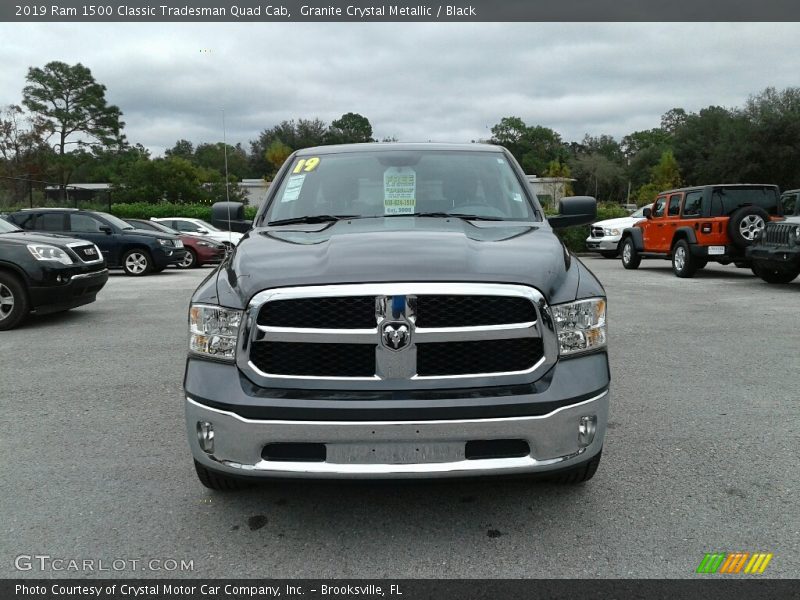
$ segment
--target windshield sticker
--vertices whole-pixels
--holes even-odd
[[[500,158],[497,158],[497,163],[501,165],[502,165],[506,164],[504,160]]]
[[[523,199],[522,198],[521,194],[517,193],[514,193],[512,198],[515,202],[519,202],[521,203]]]
[[[320,157],[313,157],[306,159],[300,159],[296,165],[292,172],[296,174],[303,172],[312,172],[319,165],[320,161]]]
[[[289,177],[287,184],[285,188],[281,199],[281,203],[291,202],[297,200],[300,194],[306,175],[302,174],[303,175],[293,175]]]
[[[415,212],[416,198],[416,174],[414,170],[409,167],[391,167],[384,172],[384,207],[385,215],[392,215],[411,214]]]

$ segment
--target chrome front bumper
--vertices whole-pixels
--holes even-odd
[[[612,251],[617,250],[622,236],[606,236],[597,238],[593,237],[588,237],[585,241],[587,249],[591,251]]]
[[[234,475],[258,477],[373,478],[452,477],[543,472],[565,468],[587,461],[601,450],[606,428],[610,392],[606,391],[593,398],[560,408],[541,416],[463,420],[362,422],[356,421],[304,421],[250,420],[233,413],[208,407],[186,397],[186,414],[188,438],[195,459],[209,469]],[[387,456],[380,450],[398,444],[422,445],[445,457],[440,463],[430,458],[424,462],[402,462],[338,459],[347,454],[346,448],[374,447],[375,457]],[[469,440],[526,439],[530,448],[530,455],[502,458],[466,459],[464,447]],[[262,456],[264,445],[276,443],[324,443],[328,450],[326,460],[317,462],[265,460]],[[198,433],[198,423],[211,423],[214,433],[213,452],[207,453],[201,448]],[[582,417],[596,417],[596,432],[588,444],[579,443],[579,425]]]

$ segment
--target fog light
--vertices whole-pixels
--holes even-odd
[[[197,422],[197,431],[198,439],[201,449],[208,454],[214,453],[214,434],[213,425],[208,422]]]
[[[578,434],[578,442],[581,447],[588,447],[592,442],[596,433],[597,419],[596,415],[590,416],[582,416],[579,421]]]

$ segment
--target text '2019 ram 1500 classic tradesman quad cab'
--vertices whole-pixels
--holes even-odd
[[[188,435],[200,482],[213,489],[233,489],[244,479],[262,477],[419,477],[541,473],[569,483],[589,480],[599,464],[607,420],[610,378],[606,347],[606,305],[604,289],[590,271],[566,249],[551,227],[590,223],[596,216],[596,201],[586,197],[563,199],[559,216],[546,220],[515,159],[503,148],[484,145],[368,144],[305,149],[292,155],[278,173],[250,231],[223,264],[200,285],[191,300],[189,352],[184,383]]]

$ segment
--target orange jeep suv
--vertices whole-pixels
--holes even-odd
[[[763,229],[767,221],[780,218],[781,210],[778,187],[774,185],[734,184],[718,184],[671,190],[659,194],[654,204],[644,210],[645,220],[623,231],[621,246],[622,265],[627,269],[637,269],[643,257],[671,259],[674,273],[679,277],[688,278],[710,261],[726,264],[734,263],[737,267],[750,267],[750,261],[744,250],[753,243],[757,231]]]

